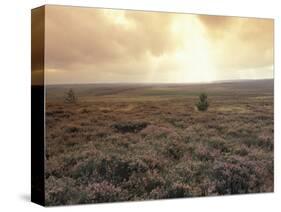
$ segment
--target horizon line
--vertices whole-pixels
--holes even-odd
[[[221,80],[217,80],[201,82],[95,82],[77,83],[60,83],[44,84],[47,86],[53,86],[70,85],[82,85],[101,84],[206,84],[221,83],[225,83],[243,81],[255,81],[270,80],[274,80],[274,78],[262,78],[258,79],[239,79]]]

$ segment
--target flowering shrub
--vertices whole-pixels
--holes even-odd
[[[219,161],[215,163],[214,170],[214,176],[216,184],[216,189],[219,194],[233,194],[246,193],[259,192],[264,180],[266,176],[267,171],[263,168],[265,167],[263,163],[245,160],[244,158],[240,157],[234,156],[224,162]]]
[[[120,188],[115,186],[112,184],[106,181],[101,181],[103,182],[91,184],[87,189],[87,194],[88,192],[89,196],[87,199],[88,202],[96,202],[100,203],[105,202],[110,202],[121,201],[127,196],[127,192],[126,192]]]
[[[212,101],[212,108],[206,113],[198,112],[194,107],[196,96],[186,97],[186,90],[183,96],[166,96],[154,98],[146,95],[135,101],[135,96],[129,99],[121,95],[116,98],[105,98],[99,95],[91,96],[83,96],[83,88],[78,93],[82,95],[79,104],[65,105],[62,92],[60,102],[57,96],[47,96],[46,115],[46,163],[45,172],[46,204],[52,205],[137,200],[171,198],[195,196],[205,196],[262,192],[273,192],[274,173],[273,152],[274,147],[273,136],[273,97],[258,99],[259,95],[266,92],[243,94],[243,98],[233,98],[232,94],[233,90],[221,96],[210,94]],[[209,89],[221,92],[221,87],[216,87],[220,89]],[[81,101],[89,98],[91,101]]]

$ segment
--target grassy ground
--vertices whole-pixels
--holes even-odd
[[[46,200],[49,205],[154,199],[265,192],[273,192],[273,80],[268,80],[257,81],[193,85],[164,84],[160,85],[139,84],[115,85],[102,84],[92,85],[52,86],[47,87],[46,124]],[[198,112],[195,107],[199,93],[203,91],[208,94],[210,106],[207,112]],[[67,104],[63,102],[64,94],[71,86],[79,99],[77,104]]]

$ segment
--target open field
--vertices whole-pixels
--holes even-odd
[[[47,86],[46,117],[46,197],[48,205],[119,201],[186,197],[252,193],[273,191],[273,80],[225,82],[209,84],[103,84],[81,85],[55,85]],[[196,111],[195,105],[201,92],[207,92],[210,106],[207,112]],[[78,104],[64,104],[64,96],[69,87],[73,89],[78,99]]]

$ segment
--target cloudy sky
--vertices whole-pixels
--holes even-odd
[[[171,83],[194,82],[209,82],[217,80],[250,79],[273,78],[273,21],[269,19],[261,19],[214,16],[184,14],[118,10],[55,6],[47,6],[45,12],[45,71],[47,84],[75,83],[132,82],[166,82]]]

